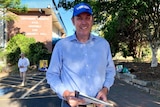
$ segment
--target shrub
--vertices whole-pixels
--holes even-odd
[[[5,60],[6,56],[6,51],[2,48],[0,48],[0,60],[3,61]]]
[[[31,64],[39,64],[39,60],[48,60],[49,62],[51,54],[48,52],[48,50],[43,43],[39,42],[35,43],[34,43],[29,46],[29,51],[30,49],[29,54],[29,58],[33,60],[29,62],[31,62]]]
[[[30,64],[33,65],[34,63],[34,65],[39,63],[39,60],[44,60],[42,59],[50,61],[51,53],[48,52],[48,50],[43,43],[39,42],[36,43],[34,38],[28,38],[24,35],[22,34],[18,34],[14,36],[9,40],[9,41],[6,48],[7,52],[7,62],[11,64],[11,65],[15,64],[13,65],[17,64],[18,61],[20,56],[19,56],[21,52],[25,53],[25,54],[28,58],[30,60]]]
[[[26,57],[29,53],[29,46],[34,43],[35,43],[35,39],[33,38],[28,38],[24,35],[22,34],[18,34],[14,36],[9,40],[9,43],[8,41],[6,49],[7,51],[7,61],[12,64],[13,64],[17,63],[19,58],[19,54],[22,52],[25,53]]]

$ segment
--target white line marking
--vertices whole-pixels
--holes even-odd
[[[50,95],[48,96],[43,96],[31,97],[26,97],[23,99],[31,99],[42,98],[46,98],[53,97],[57,97],[58,99],[58,96],[56,95]]]
[[[0,82],[10,82],[7,84],[14,83],[22,83],[19,81],[7,80],[3,80]]]
[[[42,80],[31,88],[19,98],[24,98],[26,96],[33,90],[41,83],[47,78],[43,78]]]
[[[7,77],[2,79],[2,80],[7,79],[12,79],[17,80],[21,80],[20,77],[16,77],[10,76],[12,77]]]
[[[42,98],[46,98],[59,97],[56,95],[51,95],[47,96],[43,96],[31,97],[19,98],[0,98],[0,101],[5,100],[13,100],[26,99],[33,99]]]

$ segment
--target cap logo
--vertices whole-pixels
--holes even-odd
[[[92,15],[92,10],[90,5],[82,2],[83,3],[78,4],[74,6],[73,14],[72,18],[73,17],[85,12],[91,15]]]
[[[89,7],[85,5],[82,5],[78,7],[77,10],[79,10],[83,8],[87,9],[91,9]]]

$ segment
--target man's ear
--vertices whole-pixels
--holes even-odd
[[[71,18],[73,25],[75,25],[74,21],[74,17]]]
[[[92,15],[92,24],[93,26],[95,22],[94,21],[94,17]]]

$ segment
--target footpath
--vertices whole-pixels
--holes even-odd
[[[136,87],[146,92],[159,98],[160,98],[160,80],[154,81],[150,81],[140,80],[135,77],[137,76],[130,73],[118,73],[117,71],[116,78],[117,78],[121,80],[126,82],[127,83]]]
[[[142,89],[136,87],[130,84],[129,84],[121,79],[116,79],[115,83],[111,88],[110,92],[109,93],[108,99],[114,106],[112,107],[160,107],[160,98],[159,98],[155,96],[150,94]]]

